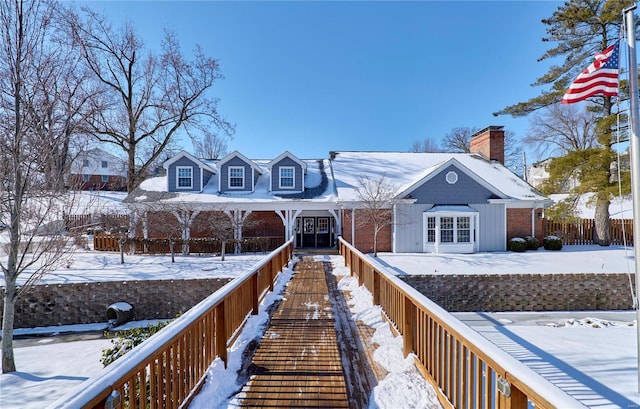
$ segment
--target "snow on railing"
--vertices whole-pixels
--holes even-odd
[[[227,347],[239,332],[249,314],[257,314],[260,301],[268,291],[272,291],[274,282],[281,271],[291,260],[293,253],[293,240],[289,241],[272,252],[245,273],[230,282],[176,319],[163,329],[104,369],[97,375],[80,384],[75,390],[52,404],[50,408],[88,408],[121,407],[138,408],[143,407],[178,407],[189,401],[205,379],[207,369],[216,357],[227,360]]]
[[[537,408],[580,408],[585,406],[534,371],[466,325],[438,305],[398,278],[385,267],[363,254],[340,237],[340,253],[353,276],[372,293],[374,304],[381,306],[387,318],[403,337],[405,355],[414,354],[417,367],[438,392],[439,398],[445,407],[464,408],[501,408],[527,409],[531,403]]]

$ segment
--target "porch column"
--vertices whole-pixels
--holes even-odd
[[[302,210],[298,209],[299,210],[288,210],[274,211],[281,219],[285,228],[285,241],[288,241],[294,235],[295,225],[295,221],[297,217],[301,214]]]

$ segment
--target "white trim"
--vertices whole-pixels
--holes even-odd
[[[193,166],[176,166],[175,177],[176,187],[175,185],[176,190],[183,189],[187,190],[188,189],[193,189],[193,185],[194,173]],[[180,174],[180,170],[189,170],[190,172],[189,181],[190,179],[190,185],[188,186],[180,186],[180,181],[181,177]],[[184,176],[181,178],[185,179],[188,177]]]
[[[227,188],[230,190],[241,190],[245,188],[245,167],[243,166],[228,166],[227,176]],[[242,170],[242,185],[240,186],[232,186],[231,182],[232,176],[232,170]],[[233,176],[233,178],[238,178],[238,176]]]
[[[462,206],[457,210],[445,207],[440,210],[436,207],[424,212],[422,220],[423,222],[422,230],[423,238],[423,251],[429,253],[467,253],[465,254],[478,252],[478,243],[479,231],[478,229],[479,213],[471,208],[466,206]],[[457,242],[458,220],[461,217],[469,218],[469,242]],[[441,221],[442,217],[453,218],[452,231],[452,242],[441,242]],[[434,217],[434,242],[428,242],[428,218]]]
[[[296,167],[294,166],[279,166],[278,169],[278,182],[279,190],[293,190],[295,189],[296,179]],[[289,186],[283,186],[282,181],[283,177],[282,172],[284,170],[291,170],[292,172],[291,178],[292,182],[293,183]],[[289,177],[286,178],[289,179]]]

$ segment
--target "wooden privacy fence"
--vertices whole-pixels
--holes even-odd
[[[129,224],[129,216],[126,214],[102,214],[98,215],[90,214],[85,214],[75,215],[65,214],[63,218],[67,229],[76,229],[93,226],[100,226],[105,229],[120,228],[128,228]]]
[[[416,363],[423,375],[435,388],[442,404],[448,408],[469,408],[527,409],[530,402],[537,408],[579,408],[584,406],[535,372],[462,323],[446,311],[392,274],[386,272],[382,266],[366,257],[340,237],[339,247],[352,276],[357,277],[360,285],[364,285],[373,294],[373,303],[381,306],[386,317],[403,337],[405,357],[411,353],[415,354]]]
[[[595,244],[593,239],[594,237],[595,223],[593,219],[579,219],[574,222],[560,222],[548,219],[543,219],[543,232],[544,236],[554,235],[561,238],[564,245],[584,245]],[[610,230],[611,244],[633,246],[633,219],[610,219]]]
[[[170,253],[170,248],[169,239],[164,239],[154,238],[150,239],[134,238],[135,239],[125,238],[124,249],[127,253],[130,249],[130,244],[134,242],[136,254],[166,254]],[[284,242],[284,237],[252,237],[239,240],[241,252],[262,252],[271,251],[281,246]],[[196,238],[187,240],[189,251],[192,254],[213,254],[220,253],[222,244],[220,240],[208,238]],[[94,246],[94,250],[103,251],[119,251],[119,243],[123,235],[111,234],[95,234],[93,240]],[[228,254],[234,253],[236,240],[227,240],[225,248],[225,252]],[[184,240],[180,239],[174,239],[174,251],[181,254]]]
[[[107,367],[98,375],[86,381],[73,393],[58,400],[52,407],[69,409],[114,407],[134,409],[141,408],[171,408],[186,407],[206,379],[206,371],[217,357],[226,362],[227,356],[227,347],[232,344],[250,314],[257,314],[260,302],[269,291],[273,291],[274,282],[282,268],[288,264],[293,255],[293,242],[290,240],[267,256],[250,270],[211,295],[134,349]]]

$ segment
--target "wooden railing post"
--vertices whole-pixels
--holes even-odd
[[[251,276],[251,287],[252,309],[252,315],[257,315],[259,312],[259,293],[258,284],[259,280],[258,279],[262,271],[258,270]]]
[[[414,352],[413,336],[414,320],[414,306],[412,301],[408,297],[404,297],[403,316],[403,327],[404,327],[402,331],[404,351],[404,356],[407,357],[410,353]]]
[[[227,338],[225,322],[225,302],[223,301],[215,307],[215,333],[216,337],[215,341],[216,347],[216,355],[220,357],[224,364],[225,370],[227,366]]]
[[[497,409],[528,409],[528,400],[525,394],[511,384],[510,387],[510,394],[511,395],[507,396],[499,391],[497,391],[498,402]]]
[[[375,269],[371,268],[373,276],[373,287],[372,291],[373,301],[373,305],[380,305],[380,275]]]

